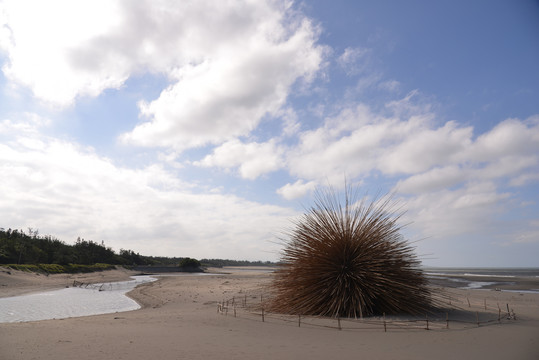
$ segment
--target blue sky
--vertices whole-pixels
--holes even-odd
[[[79,236],[148,255],[261,260],[278,260],[280,235],[311,201],[314,188],[330,184],[341,189],[345,178],[363,193],[392,192],[407,211],[402,222],[409,223],[403,234],[414,243],[426,266],[539,266],[539,41],[539,3],[535,1],[293,1],[238,1],[222,2],[128,1],[18,1],[0,0],[0,184],[0,227],[35,228],[71,243]]]

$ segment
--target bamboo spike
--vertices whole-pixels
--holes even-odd
[[[357,191],[346,186],[343,202],[331,189],[325,192],[317,190],[314,206],[296,222],[294,228],[287,233],[280,268],[276,271],[272,287],[273,296],[265,304],[271,311],[289,314],[318,315],[334,317],[361,318],[374,314],[402,312],[416,314],[427,312],[435,302],[412,246],[400,234],[402,227],[396,223],[403,214],[388,195],[371,201],[357,197]]]

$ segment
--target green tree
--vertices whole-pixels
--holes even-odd
[[[180,260],[179,267],[186,269],[195,269],[200,267],[201,265],[200,261],[197,260],[192,258],[187,257]]]

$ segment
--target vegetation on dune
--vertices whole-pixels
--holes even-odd
[[[70,264],[66,265],[52,264],[5,264],[4,267],[11,269],[22,271],[31,272],[52,274],[63,273],[84,273],[100,271],[111,270],[115,269],[117,267],[115,265],[107,264],[96,264],[90,265]]]
[[[343,197],[330,188],[316,191],[314,206],[303,215],[286,234],[280,267],[276,273],[272,285],[273,297],[269,305],[272,311],[300,315],[318,315],[336,317],[360,317],[374,315],[403,313],[422,314],[429,310],[432,302],[431,292],[420,268],[420,262],[414,254],[414,249],[400,234],[402,227],[397,223],[403,213],[397,209],[390,196],[381,197],[372,201],[357,196],[357,191],[347,186]]]

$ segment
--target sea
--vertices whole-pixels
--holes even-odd
[[[422,269],[427,278],[435,285],[440,285],[457,288],[466,289],[473,289],[494,290],[511,292],[534,293],[539,293],[539,268],[454,268],[432,267],[426,267]]]

